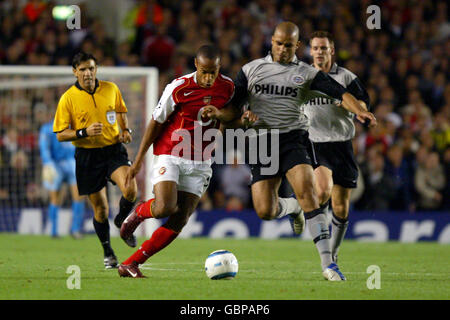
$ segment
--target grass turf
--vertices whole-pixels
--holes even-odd
[[[321,274],[319,259],[316,249],[312,242],[295,239],[283,239],[273,240],[251,239],[242,240],[228,239],[213,240],[205,238],[177,239],[168,247],[148,260],[141,268],[147,279],[120,278],[116,269],[108,270],[103,269],[102,249],[95,235],[89,235],[79,241],[66,236],[56,240],[45,236],[28,236],[2,233],[0,237],[0,300],[56,299],[71,300],[111,299],[156,300],[292,300],[315,299],[360,299],[364,300],[379,299],[427,299],[448,300],[450,296],[450,246],[431,243],[402,244],[393,242],[383,243],[370,243],[345,241],[341,250],[339,266],[349,281],[343,282],[329,282],[324,280]],[[204,262],[208,254],[216,249],[227,249],[235,254],[239,262],[239,272],[234,280],[210,281],[204,273]],[[378,265],[381,271],[381,289],[368,290],[366,283],[370,275],[366,271],[369,265]],[[65,273],[70,265],[79,265],[81,272],[81,289],[68,289],[67,280],[71,274]],[[135,250],[128,247],[118,238],[112,238],[112,245],[121,262]]]

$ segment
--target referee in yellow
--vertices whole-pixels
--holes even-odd
[[[95,231],[104,249],[104,264],[107,269],[117,267],[118,262],[110,243],[110,230],[108,218],[109,209],[105,186],[108,180],[119,186],[122,194],[119,213],[114,220],[114,224],[119,228],[135,204],[137,193],[136,180],[125,186],[125,178],[128,168],[131,164],[124,144],[131,142],[131,130],[128,126],[127,109],[117,85],[107,81],[100,81],[96,78],[97,66],[97,61],[93,55],[81,52],[75,55],[72,62],[73,72],[77,80],[60,98],[54,120],[53,129],[59,141],[72,141],[76,148],[75,152],[77,185],[80,195],[87,195],[94,210],[94,217],[93,222]],[[125,241],[129,246],[136,247],[136,237],[131,237]]]

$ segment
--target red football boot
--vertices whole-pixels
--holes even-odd
[[[120,229],[120,235],[123,240],[126,241],[132,237],[134,232],[140,224],[142,222],[146,219],[143,217],[138,216],[138,215],[136,211],[144,202],[139,202],[131,211],[129,215],[127,217],[123,222]]]
[[[118,268],[118,272],[121,278],[122,277],[142,278],[147,278],[141,272],[137,264],[133,262],[133,263],[127,265],[125,264],[120,264]]]

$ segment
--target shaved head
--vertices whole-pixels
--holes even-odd
[[[287,21],[283,22],[282,22],[277,25],[274,32],[274,35],[278,33],[283,35],[287,35],[293,37],[298,41],[299,37],[299,28],[294,23]]]
[[[299,29],[294,23],[288,21],[284,21],[277,25],[274,31],[272,38],[272,55],[273,61],[285,64],[292,62],[296,51],[300,45],[299,38],[300,34]]]

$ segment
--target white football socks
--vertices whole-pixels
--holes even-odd
[[[301,209],[297,200],[298,199],[292,198],[279,198],[278,201],[279,210],[277,216],[277,218],[281,218],[287,215],[287,214],[296,213],[300,213]]]

